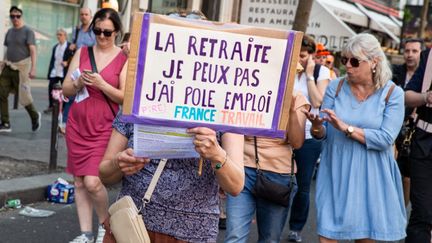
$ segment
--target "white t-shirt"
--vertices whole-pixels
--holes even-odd
[[[302,72],[300,76],[299,75],[295,75],[295,79],[294,90],[296,92],[301,92],[306,98],[309,102],[310,104],[310,98],[308,93],[306,72]],[[326,67],[322,65],[321,66],[319,72],[317,83],[319,83],[326,79],[330,80],[330,70]],[[306,119],[305,132],[305,138],[307,139],[311,139],[312,137],[310,133],[310,129],[312,125],[310,121]],[[314,114],[319,114],[319,109],[317,108],[312,107],[310,111]]]

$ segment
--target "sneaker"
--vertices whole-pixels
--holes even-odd
[[[300,235],[300,232],[294,231],[290,231],[288,237],[288,241],[291,242],[302,242],[302,239]]]
[[[95,243],[102,243],[103,241],[103,239],[105,234],[105,230],[102,225],[99,225],[98,230],[97,239],[96,237]]]
[[[35,132],[39,130],[41,126],[41,117],[42,117],[40,112],[36,113],[38,114],[38,117],[36,121],[34,123],[32,120],[32,131]]]
[[[71,241],[68,243],[93,243],[94,239],[92,238],[88,238],[85,234],[81,234]]]
[[[0,123],[0,132],[11,132],[11,127],[9,123]]]

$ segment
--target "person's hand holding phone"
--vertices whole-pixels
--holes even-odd
[[[307,62],[306,68],[305,73],[306,71],[306,76],[309,77],[313,77],[314,70],[315,66],[315,61],[313,60],[312,55],[309,55]]]
[[[91,86],[95,87],[99,89],[106,83],[100,75],[99,73],[94,73],[90,70],[83,70],[83,72],[81,76],[82,79],[84,84],[87,86]]]
[[[320,114],[316,114],[310,111],[304,110],[303,109],[303,113],[307,116],[306,117],[312,124],[312,126],[317,127],[321,126],[324,122],[326,119],[326,117],[324,116],[320,116]]]

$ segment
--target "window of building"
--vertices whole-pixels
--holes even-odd
[[[186,9],[187,7],[187,0],[149,0],[149,11],[155,13],[162,14],[166,14],[170,12],[174,11],[178,9]]]

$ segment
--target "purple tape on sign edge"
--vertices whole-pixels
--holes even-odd
[[[145,59],[147,50],[148,36],[150,20],[150,14],[146,13],[145,13],[143,17],[143,19],[139,49],[137,70],[136,79],[135,92],[133,101],[132,112],[134,114],[139,114],[140,99],[142,90],[142,86],[145,64]]]
[[[273,118],[272,127],[273,129],[277,129],[281,112],[285,89],[286,89],[287,81],[288,69],[290,65],[291,62],[289,57],[291,56],[292,50],[292,44],[294,39],[295,33],[293,32],[289,32],[287,39],[286,49],[285,54],[283,66],[281,74],[279,87],[274,116]]]
[[[202,123],[195,122],[175,121],[159,119],[139,117],[133,114],[131,115],[122,115],[120,118],[121,121],[126,122],[138,124],[153,125],[161,126],[178,127],[188,128],[199,127],[207,127],[217,131],[225,132],[229,132],[248,135],[252,135],[266,137],[285,138],[285,131],[283,130],[264,129],[256,128],[243,128],[231,126],[214,124]]]

